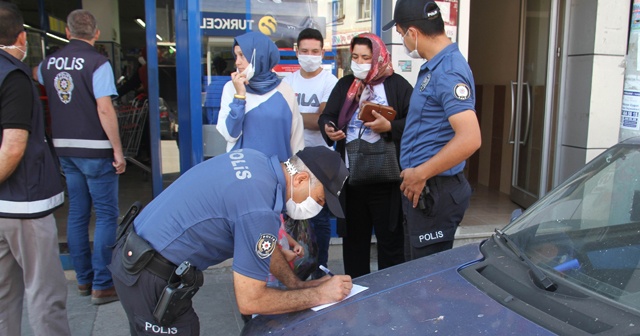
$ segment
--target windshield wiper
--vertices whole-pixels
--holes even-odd
[[[515,255],[527,265],[531,272],[533,276],[534,280],[537,284],[543,288],[548,291],[554,291],[557,289],[557,285],[537,266],[533,263],[518,245],[514,243],[512,239],[505,233],[498,229],[495,229],[495,233],[497,238],[501,240],[509,247]]]

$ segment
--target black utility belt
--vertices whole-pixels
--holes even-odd
[[[145,268],[145,269],[159,277],[167,281],[169,281],[177,266],[167,259],[163,257],[163,256],[156,252],[149,263]]]
[[[130,230],[126,237],[122,250],[123,254],[122,261],[125,271],[131,274],[138,274],[143,268],[163,279],[169,281],[177,266],[165,258],[154,250],[147,241],[140,237],[134,230]]]
[[[456,179],[460,182],[461,182],[463,177],[464,177],[464,173],[461,172],[454,175],[438,175],[434,176],[428,180],[430,181],[432,180],[436,182],[441,181],[446,181],[452,179]]]

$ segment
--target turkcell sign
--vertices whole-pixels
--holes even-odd
[[[202,20],[200,28],[203,35],[212,36],[236,36],[253,30],[254,20],[245,14],[227,13],[201,12]]]

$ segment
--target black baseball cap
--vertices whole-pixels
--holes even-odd
[[[430,20],[436,19],[441,16],[439,7],[434,1],[428,0],[398,0],[396,3],[392,20],[385,25],[382,29],[384,31],[388,30],[398,23],[403,24],[412,21],[416,21],[425,19]]]
[[[325,194],[325,201],[332,213],[337,217],[344,218],[343,210],[338,198],[349,173],[343,161],[338,153],[323,146],[318,146],[314,147],[307,147],[295,154],[309,169],[313,174],[323,185]]]

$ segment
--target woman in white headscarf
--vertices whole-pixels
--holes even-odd
[[[237,71],[231,74],[231,80],[224,86],[221,101],[221,107],[217,125],[217,129],[227,141],[227,151],[244,148],[256,149],[268,155],[277,155],[279,160],[283,162],[304,147],[302,118],[299,112],[295,94],[289,85],[282,82],[272,70],[280,59],[277,47],[266,35],[258,32],[251,32],[235,37],[233,49]]]

